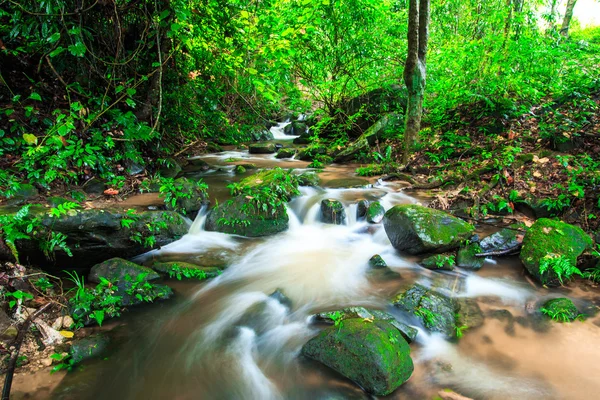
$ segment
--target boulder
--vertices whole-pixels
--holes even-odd
[[[370,204],[367,210],[366,214],[366,218],[367,222],[376,224],[380,223],[383,219],[385,213],[385,209],[384,208],[379,202],[375,201]]]
[[[320,182],[320,179],[317,173],[313,171],[309,171],[309,172],[302,173],[302,174],[298,176],[299,185],[304,186],[310,186],[314,187],[319,186]]]
[[[374,269],[387,268],[387,264],[379,254],[375,254],[377,255],[372,256],[370,260],[369,261],[369,266]]]
[[[298,194],[297,190],[298,186],[298,178],[293,174],[280,168],[262,170],[241,180],[237,186],[243,189],[263,190],[268,188],[271,192],[277,193],[282,200],[290,200],[294,195]]]
[[[167,178],[174,178],[182,171],[182,167],[178,162],[171,158],[166,159],[162,166],[158,169],[157,173],[162,177]]]
[[[364,200],[360,200],[357,204],[357,214],[356,216],[357,220],[362,220],[360,219],[366,218],[368,208],[370,204],[371,203],[367,200],[363,199]]]
[[[269,129],[259,128],[255,128],[250,132],[250,136],[252,140],[257,142],[260,141],[264,141],[273,140],[274,138],[273,134]]]
[[[455,264],[454,257],[442,255],[438,254],[438,255],[431,256],[424,259],[420,262],[420,265],[427,269],[436,271],[437,270],[443,270],[450,271],[454,270]]]
[[[231,200],[220,204],[212,209],[207,216],[205,227],[206,231],[216,231],[231,234],[235,234],[248,237],[256,237],[272,235],[287,230],[289,219],[284,205],[280,204],[275,208],[273,213],[258,208],[252,199],[248,199],[244,196],[238,196]]]
[[[110,343],[110,339],[105,333],[99,333],[80,339],[74,340],[70,348],[69,353],[74,363],[76,364],[86,360],[99,357],[105,354]]]
[[[294,144],[301,144],[299,145],[305,144],[309,144],[312,142],[311,135],[310,131],[305,131],[307,132],[302,133],[296,138],[293,141]]]
[[[183,177],[174,180],[173,184],[177,189],[177,190],[180,195],[175,198],[171,201],[165,203],[167,210],[180,212],[185,215],[194,216],[202,207],[208,203],[208,198],[205,186],[201,186],[198,182]]]
[[[395,114],[387,114],[378,120],[353,142],[347,145],[345,149],[335,155],[334,160],[336,162],[346,162],[354,160],[362,153],[368,154],[371,152],[371,148],[381,137],[383,132],[401,118]]]
[[[344,223],[346,219],[346,215],[345,210],[343,204],[339,200],[331,199],[324,199],[321,203],[322,220],[324,223],[340,225]]]
[[[296,159],[304,161],[312,161],[319,156],[323,156],[327,154],[327,149],[321,146],[316,146],[312,147],[309,147],[302,149],[297,152]]]
[[[368,188],[372,186],[368,180],[360,178],[341,178],[328,181],[324,186],[328,188]]]
[[[17,206],[25,204],[30,201],[37,197],[39,194],[38,190],[32,184],[21,183],[19,187],[16,191],[11,198],[6,201],[6,204],[12,206]]]
[[[289,124],[284,127],[284,132],[286,135],[299,136],[305,133],[307,133],[307,126],[305,122],[299,121],[293,121],[293,122]]]
[[[291,158],[296,154],[296,150],[292,148],[283,148],[279,150],[276,156],[277,159],[290,158]]]
[[[526,230],[525,224],[513,224],[508,227],[510,228],[505,228],[481,240],[480,245],[482,252],[502,251],[517,247],[521,244]]]
[[[577,308],[570,299],[566,298],[555,298],[544,303],[540,310],[541,312],[554,320],[558,322],[570,322],[575,320],[579,316],[579,312]]]
[[[102,180],[98,178],[92,178],[86,181],[82,187],[82,189],[86,194],[91,195],[102,195],[107,188],[106,183]]]
[[[549,268],[544,272],[540,272],[540,267],[542,263],[546,264],[551,263],[553,259],[559,259],[563,258],[573,266],[577,266],[577,259],[581,254],[592,246],[592,240],[581,228],[559,221],[543,218],[536,221],[529,229],[525,235],[520,255],[520,258],[528,272],[541,283],[550,286],[557,286],[561,284],[562,276],[559,276],[553,268]]]
[[[394,326],[387,321],[379,320],[369,322],[359,318],[344,320],[340,326],[332,326],[325,329],[318,335],[305,344],[302,349],[302,355],[320,362],[360,385],[366,392],[379,396],[384,396],[391,393],[410,378],[414,368],[410,353],[410,347]]]
[[[72,254],[71,258],[62,250],[56,249],[50,258],[46,257],[35,240],[18,240],[16,244],[20,255],[21,262],[42,266],[49,269],[63,270],[67,266],[72,266],[83,271],[87,270],[96,264],[114,257],[129,258],[170,243],[178,239],[187,233],[189,226],[180,214],[170,211],[144,211],[130,215],[125,210],[111,209],[82,209],[70,210],[67,214],[60,217],[52,217],[47,214],[47,209],[42,209],[36,211],[44,230],[63,234],[67,237],[66,243]],[[124,220],[131,221],[128,228],[123,224]],[[150,237],[154,241],[147,241]]]
[[[112,258],[96,265],[92,267],[88,277],[89,281],[96,283],[100,283],[100,278],[104,278],[112,282],[124,282],[126,277],[135,278],[142,274],[145,274],[144,281],[149,281],[157,279],[160,277],[156,272],[151,269],[120,258]]]
[[[386,212],[383,220],[385,231],[392,244],[397,250],[411,254],[434,253],[440,253],[456,248],[465,240],[471,237],[474,231],[473,226],[459,219],[441,211],[417,205],[397,205]]]
[[[237,165],[234,169],[235,173],[238,174],[243,174],[247,172],[246,168],[245,167],[241,165]]]
[[[258,143],[254,144],[250,144],[248,149],[250,154],[269,154],[274,153],[276,152],[276,148],[275,144],[271,143]]]
[[[456,263],[458,267],[475,270],[479,270],[483,266],[485,261],[483,257],[477,257],[476,255],[482,252],[480,244],[476,243],[472,243],[459,249],[457,253]]]
[[[157,262],[152,265],[153,270],[166,275],[172,278],[177,278],[179,281],[183,278],[199,280],[202,280],[216,277],[222,273],[222,269],[216,266],[210,267],[199,266],[191,263],[178,261],[171,261],[169,262]]]

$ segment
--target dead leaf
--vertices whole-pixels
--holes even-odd
[[[533,171],[533,176],[537,178],[543,177],[542,176],[542,175],[539,171],[535,171],[534,173]]]
[[[70,331],[62,330],[58,332],[60,333],[59,334],[66,338],[72,338],[74,337],[74,333]]]
[[[110,189],[106,189],[103,193],[106,195],[112,196],[120,194],[119,193],[119,191],[113,188],[108,188]]]

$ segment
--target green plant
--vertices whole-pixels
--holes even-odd
[[[189,279],[193,279],[204,280],[208,278],[208,276],[204,270],[198,269],[187,268],[183,268],[176,264],[173,264],[168,271],[169,277],[173,278],[174,276],[177,280],[181,280],[184,277]]]
[[[57,372],[63,370],[71,371],[74,367],[76,363],[69,353],[54,353],[49,357],[54,360],[59,362],[51,369],[50,373],[52,374]]]
[[[442,268],[447,265],[451,266],[455,265],[455,256],[453,255],[443,255],[439,254],[435,256],[434,257],[435,264],[437,268]]]
[[[187,199],[191,199],[192,197],[206,195],[206,190],[208,189],[208,185],[201,180],[194,183],[190,181],[186,180],[167,178],[161,178],[161,185],[159,189],[160,196],[164,198],[164,202],[174,210],[186,214],[186,208],[179,206],[181,200]]]
[[[83,327],[87,321],[94,320],[101,326],[106,317],[115,317],[120,316],[120,312],[122,308],[122,296],[117,293],[117,286],[106,278],[100,277],[100,282],[95,288],[91,289],[85,287],[84,278],[76,273],[67,271],[68,279],[75,284],[75,295],[69,300],[75,324],[75,328]]]
[[[8,292],[4,294],[5,299],[11,299],[13,300],[8,300],[9,308],[13,308],[16,304],[21,302],[25,300],[30,300],[34,298],[35,297],[31,294],[20,290],[17,290],[13,292]]]
[[[37,280],[33,282],[34,286],[39,290],[43,292],[45,292],[53,288],[54,286],[47,277],[42,277],[37,279]]]
[[[552,309],[544,307],[540,308],[540,310],[542,313],[550,317],[552,320],[563,323],[572,321],[571,320],[569,311],[564,309]]]
[[[565,280],[570,280],[575,275],[583,276],[583,274],[576,266],[572,264],[568,257],[562,255],[548,254],[540,260],[539,272],[542,274],[552,270],[555,274],[561,285],[563,285]]]
[[[420,318],[423,322],[425,326],[429,328],[433,327],[437,323],[439,316],[434,312],[424,307],[420,306],[413,311],[414,315]]]

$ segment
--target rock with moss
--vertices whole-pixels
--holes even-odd
[[[483,251],[478,243],[472,243],[460,248],[457,253],[456,263],[458,267],[475,270],[479,270],[484,264],[484,258],[475,256]]]
[[[296,150],[292,148],[283,148],[279,150],[276,156],[277,159],[291,158],[296,154]]]
[[[480,245],[483,252],[502,251],[517,247],[521,244],[527,227],[523,224],[513,224],[506,228],[505,228],[481,240]]]
[[[312,141],[311,133],[309,131],[305,131],[307,132],[302,133],[296,138],[293,141],[294,144],[306,145],[311,143]]]
[[[367,309],[363,307],[349,307],[341,310],[319,313],[314,316],[317,321],[334,324],[337,321],[342,321],[348,319],[361,318],[366,321],[383,320],[392,324],[402,335],[408,343],[412,343],[415,339],[418,333],[418,330],[397,320],[392,314],[381,310]]]
[[[69,350],[69,354],[74,363],[77,364],[86,360],[100,357],[105,355],[110,344],[110,337],[104,333],[97,333],[87,337],[75,340],[72,344]]]
[[[281,203],[274,207],[274,212],[266,211],[258,207],[253,199],[249,199],[243,196],[238,196],[233,199],[220,204],[212,209],[207,216],[205,227],[206,231],[216,231],[231,234],[235,234],[248,237],[257,237],[273,235],[288,229],[288,224],[289,220],[285,206]]]
[[[465,240],[471,237],[474,231],[474,227],[466,222],[441,211],[417,205],[399,205],[392,208],[385,213],[383,222],[386,233],[392,244],[397,250],[411,254],[440,253],[457,248]]]
[[[175,178],[182,170],[181,165],[175,160],[171,158],[165,160],[161,167],[158,169],[157,173],[161,176],[165,178]]]
[[[238,185],[240,194],[245,190],[264,191],[277,194],[282,201],[289,201],[293,196],[298,194],[299,178],[289,171],[284,170],[280,168],[262,170],[241,180]]]
[[[379,254],[375,254],[377,255],[372,256],[370,260],[369,261],[369,266],[372,268],[376,269],[387,268],[387,264]]]
[[[107,188],[106,182],[103,180],[95,177],[90,179],[83,184],[82,189],[87,195],[102,195]]]
[[[186,215],[193,217],[202,207],[208,203],[208,197],[205,185],[202,185],[190,179],[182,177],[174,180],[173,182],[173,186],[176,190],[175,194],[171,200],[165,202],[167,210],[180,212]]]
[[[385,210],[383,206],[379,202],[375,201],[370,204],[367,210],[366,214],[366,218],[367,222],[377,224],[382,221],[385,214]]]
[[[436,271],[437,270],[441,270],[450,271],[454,270],[455,266],[455,260],[453,256],[443,255],[439,254],[437,255],[431,256],[424,259],[420,262],[420,265],[427,269]]]
[[[157,273],[150,268],[136,264],[130,261],[117,257],[105,261],[92,267],[88,277],[89,281],[96,283],[100,283],[100,278],[104,278],[112,282],[124,282],[127,276],[137,279],[139,275],[144,275],[143,281],[149,281],[157,279],[160,277]]]
[[[324,199],[321,203],[321,208],[322,220],[324,223],[341,225],[345,223],[346,219],[346,215],[345,210],[343,204],[339,200],[331,199]]]
[[[28,203],[39,195],[39,193],[35,186],[31,185],[32,184],[21,183],[19,187],[13,195],[6,202],[7,205],[14,206],[22,205]]]
[[[262,128],[263,127],[254,127],[250,132],[250,136],[252,140],[257,142],[260,141],[264,141],[273,140],[274,138],[273,134],[270,130]]]
[[[414,369],[409,346],[393,325],[386,321],[378,320],[370,322],[358,318],[344,320],[342,325],[328,327],[302,347],[302,355],[320,362],[360,385],[366,392],[379,396],[384,396],[390,394],[410,378]]]
[[[42,266],[50,270],[63,270],[67,266],[72,266],[86,273],[94,265],[114,257],[129,258],[176,241],[188,232],[189,225],[180,214],[170,211],[145,211],[129,214],[126,210],[116,209],[74,209],[59,217],[52,217],[47,214],[48,208],[32,208],[31,214],[38,217],[43,230],[64,235],[72,256],[58,248],[48,257],[40,248],[39,243],[35,240],[18,240],[17,247],[21,261]],[[18,212],[13,209],[9,214]]]
[[[299,184],[302,186],[310,186],[315,187],[319,186],[320,182],[320,179],[317,173],[313,171],[309,171],[301,174],[298,177]]]
[[[251,144],[248,149],[250,154],[271,154],[276,152],[276,148],[275,144],[271,143],[254,143],[256,144]]]
[[[398,115],[394,114],[385,115],[372,125],[358,138],[353,142],[348,144],[342,151],[335,155],[334,162],[347,162],[355,159],[362,153],[370,153],[372,147],[386,130],[399,119]]]
[[[362,199],[357,204],[357,213],[356,217],[358,221],[359,220],[366,218],[368,208],[369,208],[370,203],[368,200]]]
[[[525,234],[521,251],[520,258],[528,272],[541,283],[550,286],[557,286],[561,284],[561,280],[568,278],[569,272],[564,272],[569,270],[571,274],[578,272],[575,268],[578,257],[592,246],[592,240],[581,228],[559,221],[543,218],[536,221]]]
[[[304,161],[311,161],[315,160],[319,156],[323,156],[327,154],[327,149],[324,147],[314,145],[316,146],[310,146],[306,148],[299,150],[296,155],[296,159]],[[294,142],[295,143],[296,139]]]
[[[326,182],[324,186],[335,189],[340,188],[369,188],[373,185],[367,180],[362,178],[357,178],[354,177],[350,178],[342,178],[331,180]]]
[[[203,280],[213,278],[219,276],[223,271],[217,266],[211,267],[199,266],[191,263],[178,261],[170,261],[168,262],[157,262],[152,265],[152,269],[157,272],[164,274],[171,278],[175,278],[179,280],[184,279]]]
[[[546,302],[540,309],[541,312],[555,321],[560,322],[570,322],[575,320],[580,314],[577,308],[571,300],[567,298],[556,298]]]
[[[247,171],[245,167],[241,165],[237,165],[234,170],[236,174],[243,174]]]
[[[442,293],[435,290],[429,289],[419,284],[415,284],[407,290],[395,298],[393,302],[394,306],[407,313],[412,314],[420,320],[425,328],[431,332],[438,332],[449,338],[455,338],[459,330],[470,328],[472,329],[481,326],[483,322],[483,316],[479,307],[476,302],[470,299],[463,299],[457,300]]]

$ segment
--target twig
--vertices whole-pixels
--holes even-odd
[[[477,257],[500,256],[509,255],[513,255],[519,253],[522,246],[522,244],[518,244],[517,246],[512,247],[508,249],[497,251],[492,251],[476,254],[474,255]]]
[[[183,153],[191,147],[201,141],[201,139],[199,139],[187,145],[180,151],[174,154],[175,158],[176,157]]]
[[[21,345],[30,326],[33,320],[37,318],[44,311],[54,304],[53,302],[49,302],[28,317],[21,326],[20,328],[14,344],[15,348],[9,361],[2,393],[2,400],[9,400],[13,377]]]

